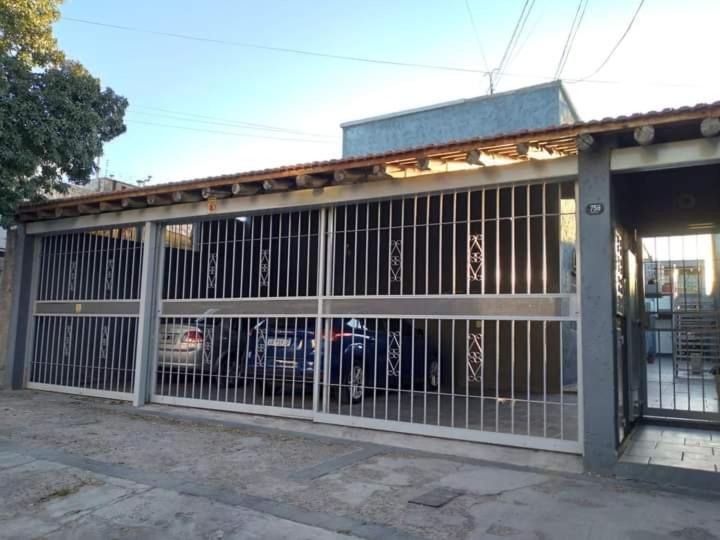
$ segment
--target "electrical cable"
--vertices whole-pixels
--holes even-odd
[[[169,32],[152,30],[120,25],[112,24],[65,16],[62,20],[103,27],[134,32],[143,33],[188,40],[220,44],[263,50],[288,53],[341,60],[406,67],[470,73],[488,74],[486,71],[476,69],[453,66],[395,61],[355,56],[343,55],[285,47],[279,47],[259,44],[240,42]]]
[[[554,77],[555,79],[559,79],[566,64],[570,54],[576,36],[583,19],[589,0],[580,0],[566,40],[563,49]]]
[[[640,0],[640,1],[627,27],[604,61],[600,64],[598,68],[590,74],[579,79],[578,82],[583,82],[592,77],[601,71],[609,61],[630,31],[645,1],[646,0]]]
[[[217,134],[230,135],[242,137],[287,141],[323,144],[336,144],[338,141],[320,140],[313,140],[309,139],[277,137],[270,136],[249,134],[199,128],[166,124],[139,120],[127,120],[127,123],[138,124],[168,128]]]

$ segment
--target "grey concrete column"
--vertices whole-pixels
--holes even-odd
[[[14,257],[11,269],[6,267],[6,271],[12,271],[12,287],[7,343],[5,347],[6,355],[6,383],[13,389],[19,389],[23,387],[24,381],[24,369],[29,350],[29,335],[31,330],[30,317],[32,311],[33,289],[33,275],[38,272],[33,272],[33,265],[35,258],[35,238],[26,234],[24,225],[20,224],[16,230]]]
[[[162,274],[163,232],[164,228],[160,223],[146,222],[143,229],[143,260],[141,270],[140,300],[136,352],[135,380],[133,402],[134,406],[142,406],[149,400],[152,387],[154,383],[154,363],[157,347],[157,332],[159,321],[160,294]]]
[[[606,144],[597,144],[590,150],[579,153],[579,233],[582,375],[584,457],[587,470],[600,473],[610,473],[616,462],[616,404],[614,326],[614,251],[612,193],[610,169],[610,147]],[[602,213],[588,213],[588,204],[602,204]]]

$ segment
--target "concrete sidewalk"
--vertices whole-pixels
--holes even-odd
[[[684,490],[658,490],[642,484],[587,477],[576,472],[577,461],[571,456],[505,449],[510,457],[501,464],[399,448],[365,440],[358,433],[306,423],[155,406],[136,410],[124,403],[27,391],[1,391],[0,396],[0,538],[354,538],[426,538],[601,539],[624,538],[635,540],[664,539],[707,540],[720,538],[720,499],[709,494]],[[474,445],[480,457],[487,457],[487,447]],[[524,456],[536,466],[527,468],[518,462]],[[443,445],[434,440],[427,448],[436,451]],[[562,471],[562,460],[567,459],[568,471]]]

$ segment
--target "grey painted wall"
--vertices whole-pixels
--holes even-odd
[[[555,82],[507,92],[459,101],[343,124],[343,157],[377,153],[445,142],[541,128],[575,122],[578,118],[560,82]]]
[[[579,214],[580,292],[582,327],[582,358],[585,464],[589,470],[600,473],[610,473],[615,465],[617,457],[614,307],[614,229],[610,167],[610,149],[608,144],[599,144],[591,150],[579,155]],[[589,203],[601,203],[604,207],[604,212],[598,215],[588,215],[585,210]]]

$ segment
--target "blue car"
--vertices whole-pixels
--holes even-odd
[[[302,323],[262,320],[250,331],[244,365],[240,372],[245,376],[264,380],[275,386],[293,384],[312,384],[315,370],[319,368],[321,384],[328,376],[331,387],[340,388],[340,399],[345,403],[361,401],[366,389],[372,388],[392,390],[407,389],[437,391],[439,358],[437,350],[425,337],[422,331],[405,321],[390,321],[388,329],[369,328],[356,318],[334,319],[330,337],[330,372],[326,375],[323,362],[326,339],[316,342],[314,320]]]

